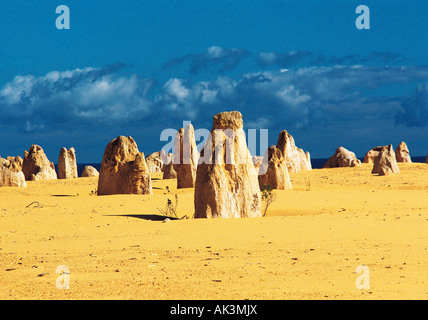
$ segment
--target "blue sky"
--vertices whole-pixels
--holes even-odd
[[[396,1],[350,1],[225,0],[87,1],[45,0],[41,2],[18,0],[0,3],[0,152],[1,156],[20,155],[33,144],[41,144],[52,161],[56,162],[61,147],[76,147],[78,162],[100,162],[107,142],[120,135],[132,136],[146,154],[159,150],[165,143],[158,138],[165,128],[180,128],[184,120],[190,120],[196,128],[211,128],[213,115],[220,111],[239,110],[243,114],[246,128],[269,129],[269,144],[276,143],[279,132],[285,129],[293,135],[298,146],[310,152],[314,158],[329,157],[338,146],[344,146],[360,156],[376,145],[407,143],[412,155],[424,156],[428,151],[428,2],[424,0]],[[71,9],[71,30],[59,30],[55,28],[56,6],[64,4]],[[359,30],[355,27],[356,7],[362,3],[370,8],[370,30]]]

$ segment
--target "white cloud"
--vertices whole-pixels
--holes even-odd
[[[0,92],[0,97],[3,97],[6,101],[10,105],[18,103],[23,97],[28,97],[31,93],[32,88],[34,84],[34,80],[35,80],[34,76],[29,75],[27,76],[17,76],[10,82],[5,85]]]
[[[224,54],[225,50],[223,48],[216,46],[212,46],[207,49],[207,54],[213,58],[219,58]]]
[[[150,110],[152,103],[146,96],[148,89],[152,84],[150,80],[140,78],[135,75],[131,76],[118,76],[114,73],[121,65],[109,66],[101,69],[93,68],[76,69],[69,71],[52,71],[43,76],[37,77],[32,75],[22,76],[17,76],[10,82],[4,85],[0,91],[0,107],[5,118],[19,119],[24,130],[31,131],[45,128],[50,123],[62,123],[70,121],[86,120],[109,121],[113,120],[117,121],[126,120],[139,114],[147,114]],[[42,119],[46,125],[34,124],[34,118]]]
[[[306,102],[310,99],[310,96],[306,94],[301,94],[299,90],[295,89],[294,85],[287,85],[283,87],[275,94],[287,104],[293,107]]]
[[[414,95],[407,97],[396,96],[382,97],[366,93],[391,84],[395,85],[428,79],[428,67],[416,66],[375,67],[371,66],[331,66],[295,68],[253,72],[234,77],[220,75],[213,79],[193,82],[187,79],[172,78],[157,87],[157,92],[152,94],[153,79],[142,78],[137,75],[118,75],[117,71],[122,65],[114,65],[103,68],[87,68],[68,71],[52,71],[43,76],[37,77],[31,75],[17,76],[0,89],[0,110],[3,124],[20,126],[26,132],[48,129],[52,126],[63,126],[86,123],[89,127],[95,123],[116,126],[122,123],[137,122],[143,119],[158,119],[161,111],[170,119],[184,118],[191,120],[200,118],[209,119],[215,112],[231,109],[241,110],[250,123],[286,127],[302,128],[321,123],[327,126],[339,121],[362,122],[379,118],[387,118],[406,125],[424,126],[427,122],[427,86],[420,86]],[[222,55],[222,48],[212,47],[207,50],[210,55]]]
[[[176,99],[180,101],[184,101],[188,96],[189,95],[189,91],[183,84],[181,80],[174,78],[168,81],[164,86],[164,92],[169,95],[170,95],[172,99]]]

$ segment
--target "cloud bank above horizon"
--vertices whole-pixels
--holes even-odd
[[[326,57],[307,51],[276,52],[267,50],[255,54],[244,49],[211,46],[205,52],[188,54],[165,63],[162,67],[164,74],[171,73],[167,81],[161,82],[155,78],[126,72],[127,67],[120,62],[102,68],[88,67],[71,70],[54,70],[40,76],[30,75],[18,75],[0,87],[0,107],[2,115],[0,122],[3,132],[18,132],[22,135],[41,135],[50,132],[57,132],[65,136],[102,131],[105,135],[114,134],[120,127],[131,131],[144,130],[143,122],[152,130],[152,137],[159,136],[162,130],[187,120],[210,127],[212,116],[220,111],[239,110],[243,114],[246,128],[267,129],[273,131],[273,141],[281,129],[305,133],[306,138],[302,138],[303,143],[311,152],[311,134],[314,145],[319,142],[316,137],[320,130],[328,131],[332,136],[340,134],[370,141],[382,131],[400,130],[414,133],[417,128],[426,139],[428,131],[428,66],[405,65],[405,58],[390,52],[373,52],[366,56]],[[176,76],[173,72],[174,67],[185,67],[189,76]],[[161,147],[161,141],[151,141],[155,149],[155,142]],[[421,140],[420,153],[426,148]]]

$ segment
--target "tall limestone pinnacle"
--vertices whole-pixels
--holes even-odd
[[[64,179],[77,178],[78,176],[77,163],[75,149],[71,147],[68,151],[65,147],[61,148],[58,161],[58,178],[60,179]]]
[[[303,170],[311,170],[312,168],[309,152],[304,153],[303,149],[299,148],[295,145],[295,140],[285,129],[279,133],[278,141],[276,146],[281,152],[284,158],[289,172],[299,172]]]
[[[185,128],[181,128],[177,134],[175,138],[174,145],[175,152],[173,160],[173,168],[176,172],[177,182],[177,188],[191,188],[195,187],[196,173],[199,157],[199,153],[197,149],[195,138],[194,131],[192,124],[188,124]]]
[[[254,166],[247,145],[243,125],[242,114],[237,111],[219,113],[213,117],[213,127],[204,147],[201,152],[196,176],[194,201],[195,207],[195,218],[228,218],[261,217],[261,203],[260,190],[257,171]]]

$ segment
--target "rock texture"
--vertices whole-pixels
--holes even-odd
[[[378,146],[374,148],[373,148],[367,152],[363,160],[363,163],[374,163],[375,160],[383,146]]]
[[[36,145],[32,145],[29,150],[24,152],[24,157],[22,166],[22,170],[27,181],[32,180],[44,180],[57,179],[57,175],[54,164],[49,161],[44,151],[40,146]]]
[[[197,149],[194,133],[194,129],[192,125],[188,124],[185,129],[181,128],[177,134],[175,139],[174,146],[175,151],[174,156],[174,169],[177,174],[177,188],[193,188],[195,185],[197,167],[198,165],[199,153]]]
[[[97,169],[96,169],[92,166],[85,166],[85,167],[82,172],[81,177],[98,177],[99,175],[99,173]]]
[[[162,172],[164,162],[163,160],[165,152],[163,150],[159,152],[155,152],[151,154],[146,158],[146,162],[150,172],[153,173]]]
[[[263,157],[255,155],[256,156],[252,156],[252,160],[253,164],[257,170],[258,170],[261,164],[262,164],[263,158]]]
[[[172,153],[165,154],[167,153],[163,150],[162,156],[163,162],[163,166],[162,171],[164,171],[168,165],[172,162],[173,162],[174,156],[174,154]]]
[[[300,155],[301,159],[301,170],[312,170],[312,167],[310,158],[310,154],[308,151],[304,152],[303,150],[298,148]]]
[[[400,171],[396,160],[396,156],[394,151],[392,145],[388,145],[390,146],[384,146],[379,153],[379,154],[375,160],[372,171],[372,174],[387,175],[389,174],[400,173]]]
[[[16,157],[7,157],[7,159],[0,158],[0,187],[27,187],[25,177],[22,171],[22,165],[23,159],[18,156]]]
[[[312,168],[310,160],[310,156],[309,152],[304,152],[301,148],[296,147],[294,138],[285,130],[284,130],[279,133],[278,141],[276,147],[281,151],[283,156],[285,159],[287,167],[289,172],[299,172],[303,170],[311,170]]]
[[[260,189],[256,170],[246,143],[246,138],[243,129],[243,122],[241,113],[237,111],[219,113],[213,117],[213,128],[201,153],[201,157],[198,164],[194,198],[196,218],[230,218],[261,217],[261,204]]]
[[[60,152],[58,162],[58,178],[61,179],[66,179],[77,178],[78,176],[77,164],[76,157],[75,149],[71,147],[68,151],[65,147],[60,150]]]
[[[5,159],[4,159],[0,157],[0,165],[2,165],[6,167],[10,170],[14,172],[17,172],[22,171],[23,159],[19,156],[14,157],[10,156],[9,156]]]
[[[329,158],[323,168],[347,167],[351,167],[360,166],[361,164],[361,160],[357,159],[354,153],[350,151],[343,147],[338,147],[340,148],[337,148],[334,155]]]
[[[272,146],[268,148],[268,149],[259,168],[259,173],[258,177],[260,188],[266,185],[270,185],[271,189],[279,189],[281,190],[292,189],[292,185],[286,163],[281,151],[275,146]]]
[[[138,150],[137,144],[132,137],[119,136],[108,144],[105,150],[100,169],[98,184],[98,195],[125,194],[152,194],[152,187],[150,173],[145,160],[144,154]]]
[[[405,142],[403,140],[396,149],[395,154],[396,152],[396,158],[397,162],[402,162],[411,163],[412,161],[409,152],[409,150]]]
[[[177,172],[175,171],[173,162],[170,162],[169,164],[165,166],[165,168],[163,172],[163,179],[176,179],[177,177]]]

